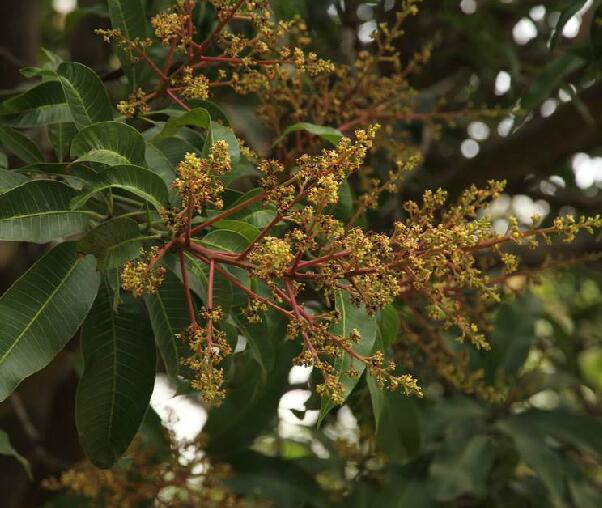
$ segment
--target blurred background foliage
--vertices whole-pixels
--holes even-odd
[[[477,353],[466,347],[466,362],[501,396],[493,403],[460,392],[437,379],[415,353],[413,368],[426,392],[422,401],[379,392],[363,380],[342,409],[332,414],[319,429],[315,426],[317,402],[307,390],[309,373],[273,368],[264,392],[252,398],[244,386],[233,392],[231,401],[209,415],[204,431],[212,438],[207,454],[231,464],[235,473],[228,483],[235,491],[283,507],[326,506],[404,508],[435,507],[552,507],[595,508],[602,506],[602,277],[596,256],[602,249],[596,237],[563,246],[559,255],[568,262],[559,272],[538,274],[536,286],[531,273],[520,273],[507,282],[507,297],[491,319],[492,352]],[[421,150],[425,162],[403,185],[398,195],[387,195],[367,219],[371,228],[385,229],[401,214],[400,201],[441,185],[455,195],[471,183],[482,184],[491,178],[508,180],[507,193],[490,207],[497,228],[504,232],[511,213],[527,224],[534,212],[546,219],[557,214],[602,212],[602,13],[597,0],[424,0],[419,14],[404,26],[405,34],[397,43],[402,55],[411,55],[431,42],[432,58],[411,81],[417,93],[416,117],[399,122],[408,142]],[[50,367],[22,384],[17,400],[0,405],[0,427],[10,435],[14,448],[31,461],[36,482],[32,483],[11,456],[0,456],[2,507],[85,506],[88,501],[48,492],[38,486],[40,480],[81,459],[72,417],[76,373],[72,366],[78,345],[71,345]],[[0,88],[7,97],[29,86],[19,67],[43,66],[49,55],[41,48],[92,67],[109,83],[114,100],[125,94],[117,59],[92,29],[109,26],[107,4],[94,0],[22,0],[0,3]],[[307,22],[317,54],[341,62],[352,62],[359,51],[372,47],[370,35],[378,22],[389,22],[400,2],[393,0],[274,0],[277,16],[301,15]],[[253,97],[242,98],[224,92],[214,99],[226,110],[240,136],[259,149],[271,141],[254,116]],[[41,254],[41,246],[2,244],[0,248],[0,284],[3,290]],[[176,432],[196,432],[207,415],[191,400],[171,399],[166,389],[155,397],[155,408],[163,417],[170,406],[180,418]],[[382,319],[381,340],[406,343],[398,321]],[[142,439],[156,440],[158,420],[148,417]],[[146,0],[149,15],[170,6],[169,0]],[[540,249],[526,254],[527,263],[540,263],[550,252]],[[211,11],[198,19],[200,32],[212,26]],[[403,355],[417,346],[408,343],[398,354]],[[374,169],[383,174],[388,170],[385,161]],[[461,352],[465,346],[450,342],[449,348]],[[31,132],[43,144],[45,133]],[[11,452],[0,441],[0,453]],[[291,357],[285,347],[277,355]],[[249,373],[248,384],[258,375]]]

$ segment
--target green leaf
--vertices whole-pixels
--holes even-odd
[[[256,167],[249,160],[241,158],[238,162],[233,164],[230,171],[223,175],[219,175],[219,179],[221,180],[226,188],[231,188],[232,184],[238,180],[251,177],[257,177],[261,174]]]
[[[211,101],[207,101],[193,100],[188,103],[193,109],[199,108],[203,108],[208,111],[214,121],[219,121],[222,125],[229,126],[231,125],[227,115],[223,109],[218,105]]]
[[[71,113],[66,101],[61,84],[56,81],[48,81],[38,85],[17,96],[11,98],[0,104],[0,115],[7,118],[0,119],[1,123],[8,123],[15,126],[24,127],[46,125],[55,123],[72,121]]]
[[[602,423],[597,419],[590,416],[562,410],[548,411],[538,411],[532,410],[516,416],[518,421],[537,426],[540,434],[551,434],[555,439],[582,449],[585,453],[590,453],[602,458]]]
[[[66,103],[66,101],[61,84],[57,81],[43,82],[29,89],[22,93],[9,98],[0,103],[0,115],[7,115],[32,111],[42,107],[54,106]]]
[[[75,333],[88,313],[98,289],[99,277],[95,269],[95,261],[92,256],[78,257],[74,243],[65,243],[56,247],[37,262],[0,297],[0,397],[0,401],[6,399],[22,380],[46,366],[63,348]]]
[[[71,207],[75,209],[80,208],[92,197],[99,192],[111,188],[116,188],[124,190],[144,199],[153,205],[155,208],[160,209],[167,203],[168,192],[164,182],[157,174],[144,168],[132,165],[121,165],[107,168],[95,176],[71,202]]]
[[[182,161],[185,157],[186,153],[194,153],[200,156],[201,155],[200,150],[183,139],[177,138],[170,138],[162,142],[157,143],[156,147],[171,164],[175,173],[175,168],[181,160]]]
[[[206,264],[186,253],[185,257],[190,277],[190,288],[196,294],[207,304],[207,294],[209,269]],[[229,313],[233,304],[233,292],[231,283],[220,274],[216,272],[214,280],[214,304],[221,306],[225,315]],[[176,256],[166,256],[166,266],[182,280],[182,276],[178,260]]]
[[[66,123],[57,123],[48,126],[48,136],[57,156],[58,162],[63,162],[68,158],[69,152],[69,148],[73,139],[77,133],[77,129],[74,123],[70,122]]]
[[[11,444],[8,434],[4,431],[0,429],[0,455],[11,456],[17,460],[23,467],[26,471],[30,479],[33,479],[32,473],[31,466],[28,460],[16,451]]]
[[[338,143],[343,136],[343,134],[337,129],[326,126],[321,126],[306,122],[300,122],[289,126],[284,131],[279,139],[274,143],[276,144],[280,142],[292,132],[302,131],[306,131],[313,135],[318,136],[334,145]]]
[[[580,369],[585,380],[594,388],[602,391],[602,348],[598,347],[594,347],[586,350],[579,354],[578,360]]]
[[[475,400],[462,396],[451,396],[437,401],[437,404],[432,407],[427,418],[422,418],[421,433],[424,442],[428,442],[439,439],[442,432],[457,422],[460,422],[466,425],[470,423],[481,423],[488,415],[488,409]]]
[[[96,216],[94,212],[83,210],[70,210],[69,206],[76,193],[73,189],[59,182],[53,181],[35,180],[16,187],[0,196],[0,240],[17,241],[27,241],[39,243],[43,243],[82,232],[86,230],[90,219]]]
[[[173,457],[173,451],[170,446],[169,437],[160,417],[151,405],[149,406],[139,429],[139,435],[142,443],[145,448],[147,447],[152,450],[154,458],[167,461]]]
[[[36,144],[27,137],[14,129],[6,126],[0,126],[0,144],[7,150],[15,155],[24,162],[28,164],[43,162],[44,158]]]
[[[201,243],[207,247],[224,251],[233,252],[242,252],[250,243],[247,237],[240,232],[234,230],[224,229],[218,229],[209,232],[203,239]],[[254,228],[250,224],[249,228]],[[259,234],[259,229],[256,236]]]
[[[262,323],[250,323],[244,315],[240,311],[238,308],[233,314],[234,320],[246,340],[252,356],[259,366],[261,370],[261,376],[260,383],[265,383],[267,380],[267,376],[274,366],[275,351],[274,342],[274,338],[270,332],[270,324],[266,315],[264,314]]]
[[[53,181],[55,178],[66,183],[75,190],[80,190],[87,181],[96,175],[96,171],[92,168],[92,164],[86,163],[74,163],[58,162],[54,163],[41,163],[31,164],[18,169],[18,173],[47,178],[51,174]]]
[[[591,9],[595,9],[591,14],[591,19],[593,20],[590,25],[589,41],[590,45],[589,50],[593,60],[599,62],[602,51],[602,26],[598,21],[602,15],[602,6],[598,0],[595,1]],[[589,12],[586,16],[590,16]]]
[[[10,170],[4,169],[0,169],[0,194],[5,192],[29,181],[29,178],[19,173]]]
[[[235,471],[232,476],[224,482],[231,490],[244,496],[252,496],[271,500],[278,508],[288,508],[309,507],[324,508],[333,506],[326,493],[320,486],[313,475],[303,469],[302,465],[293,460],[286,460],[279,457],[266,456],[254,451],[247,451],[233,458],[232,465]]]
[[[513,439],[517,452],[521,456],[525,463],[537,473],[555,501],[561,505],[564,492],[564,474],[562,461],[559,455],[547,445],[542,434],[536,426],[530,424],[526,419],[508,418],[497,423],[496,427]]]
[[[124,36],[130,40],[134,40],[138,38],[143,41],[148,35],[146,15],[142,0],[108,0],[108,6],[109,14],[113,28],[119,29]],[[151,75],[144,62],[132,63],[126,52],[118,48],[117,53],[125,73],[133,90],[144,86],[145,82]]]
[[[241,195],[241,194],[235,191],[229,191],[228,188],[224,194],[224,200],[226,204],[226,208],[232,208],[260,194],[261,190],[257,188],[255,188]],[[265,206],[260,202],[256,202],[240,210],[240,211],[229,216],[230,220],[245,218],[253,212],[262,210]],[[227,193],[232,193],[233,196],[237,196],[235,200],[227,200]],[[251,222],[247,220],[245,221],[251,223]],[[275,216],[275,213],[272,218]]]
[[[580,477],[574,477],[569,480],[569,489],[574,502],[573,506],[580,508],[599,508],[602,504],[602,494],[599,489],[588,483],[586,478]]]
[[[521,108],[528,112],[539,105],[542,102],[559,86],[565,76],[577,70],[585,64],[585,60],[571,53],[566,53],[548,63],[540,74],[531,84],[529,88],[520,101]]]
[[[227,220],[222,220],[214,224],[213,227],[218,230],[231,231],[237,233],[245,238],[248,243],[252,242],[260,233],[260,229],[250,224],[240,220],[229,220],[225,219]]]
[[[273,7],[277,14],[279,19],[289,19],[299,16],[304,19],[307,15],[307,7],[306,3],[302,0],[282,0],[276,3],[275,3]]]
[[[143,166],[145,162],[145,143],[143,137],[135,128],[123,123],[108,121],[93,124],[83,129],[74,137],[71,147],[71,155],[78,158],[78,161],[88,161],[111,165],[133,164]]]
[[[473,435],[473,428],[462,424],[455,424],[448,431],[444,445],[437,451],[430,466],[430,476],[433,482],[436,499],[440,501],[448,501],[464,495],[471,495],[478,498],[487,495],[487,477],[495,459],[495,451],[491,438],[483,435]]]
[[[230,127],[222,125],[212,120],[211,124],[210,135],[211,133],[212,144],[218,141],[222,140],[228,143],[230,158],[235,165],[240,159],[240,148],[238,140],[232,129]]]
[[[435,504],[432,499],[432,486],[428,481],[417,475],[415,471],[416,467],[412,462],[406,469],[394,469],[385,483],[368,482],[356,483],[356,490],[348,498],[348,508],[435,508]]]
[[[401,463],[419,451],[420,444],[420,426],[417,408],[413,399],[398,392],[385,391],[378,388],[374,379],[368,375],[367,382],[371,398],[376,430],[376,444],[378,449],[392,459]]]
[[[338,193],[338,199],[337,204],[328,208],[333,210],[330,213],[343,222],[348,222],[352,217],[354,212],[352,187],[346,179],[341,184]]]
[[[391,303],[381,310],[378,316],[378,324],[380,335],[384,348],[388,348],[397,338],[399,334],[401,321],[399,313]]]
[[[163,142],[167,139],[176,136],[182,127],[189,126],[197,127],[207,131],[203,153],[205,157],[208,153],[209,149],[217,140],[225,140],[228,144],[230,157],[234,163],[238,162],[240,158],[240,149],[238,140],[230,127],[226,125],[222,125],[212,120],[211,115],[207,109],[198,107],[184,113],[177,110],[166,109],[162,112],[171,116],[161,131],[152,139],[152,143],[157,144]]]
[[[549,43],[550,50],[554,50],[557,45],[562,33],[565,26],[574,15],[586,4],[587,0],[572,0],[572,3],[566,7],[561,12],[555,27],[554,27]]]
[[[271,210],[259,210],[251,213],[243,217],[244,221],[256,227],[257,228],[262,229],[269,225],[276,216],[276,212]]]
[[[211,115],[205,108],[196,108],[176,116],[171,116],[164,126],[160,133],[152,139],[152,143],[158,143],[168,138],[176,135],[182,126],[195,126],[204,129],[208,129],[211,125]]]
[[[154,386],[155,374],[155,349],[150,328],[144,307],[140,302],[127,297],[117,311],[113,312],[113,296],[111,290],[103,285],[84,325],[82,332],[82,351],[84,362],[84,371],[77,390],[76,399],[76,424],[82,446],[86,454],[97,467],[110,468],[126,450],[137,432],[147,409]]]
[[[165,154],[155,146],[147,142],[145,157],[147,167],[161,177],[168,189],[168,198],[170,203],[175,206],[181,206],[181,198],[171,184],[175,180],[176,176],[175,167]]]
[[[170,384],[176,387],[180,365],[179,343],[176,335],[189,325],[189,321],[183,285],[173,273],[168,270],[164,281],[158,291],[152,294],[146,294],[144,298],[154,333],[156,343],[162,358]]]
[[[335,298],[335,306],[341,316],[339,322],[334,325],[331,332],[340,337],[348,338],[354,329],[360,332],[361,340],[352,346],[352,350],[361,355],[367,356],[371,354],[376,340],[377,330],[376,318],[369,315],[364,306],[357,307],[351,303],[351,297],[345,291],[337,291]],[[361,375],[365,369],[364,363],[352,358],[347,353],[342,353],[336,358],[334,372],[343,385],[343,398],[347,398],[359,381],[359,377],[349,377],[346,372],[353,366]],[[318,424],[322,422],[325,417],[335,405],[330,399],[322,398],[321,406]]]
[[[64,62],[58,66],[58,76],[64,92],[65,98],[71,112],[73,119],[78,129],[82,129],[94,123],[113,120],[113,112],[109,98],[102,82],[96,73],[91,69],[82,64],[74,62]]]
[[[81,252],[93,254],[97,257],[99,269],[106,270],[119,268],[126,262],[139,256],[143,241],[156,238],[156,237],[141,234],[138,224],[132,219],[125,217],[117,217],[117,218],[104,222],[87,233],[79,242],[78,247]]]
[[[492,347],[491,354],[485,355],[486,374],[489,382],[493,383],[501,371],[507,377],[515,378],[526,360],[532,343],[535,338],[534,319],[538,314],[538,301],[534,298],[527,295],[510,304],[501,305],[496,311],[491,341]]]
[[[293,341],[284,341],[275,351],[274,369],[269,372],[266,383],[258,383],[261,375],[256,364],[247,354],[236,355],[240,360],[237,370],[238,376],[230,384],[228,396],[220,407],[213,408],[203,429],[208,438],[207,452],[210,456],[225,457],[234,455],[250,446],[258,435],[269,426],[273,419],[280,400],[288,385],[288,376],[292,359],[299,351],[299,344]]]
[[[59,55],[47,49],[42,47],[41,52],[44,56],[44,61],[42,67],[26,67],[20,69],[20,73],[27,78],[40,78],[43,80],[52,80],[56,79],[56,71],[58,67],[63,60]]]

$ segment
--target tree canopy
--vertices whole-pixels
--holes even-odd
[[[28,0],[17,8],[2,6],[3,97],[0,107],[0,247],[6,260],[0,268],[0,487],[8,507],[412,507],[599,507],[602,503],[602,363],[600,249],[602,162],[600,155],[602,8],[599,1],[355,0],[148,0],[64,1]]]

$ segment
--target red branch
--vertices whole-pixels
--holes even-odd
[[[215,266],[215,270],[223,276],[235,286],[252,298],[257,300],[263,303],[277,311],[281,313],[290,319],[294,317],[293,313],[281,307],[270,300],[259,295],[250,289],[245,286],[227,271],[223,269],[220,265],[216,263]],[[206,262],[208,260],[200,259]]]
[[[262,200],[265,196],[265,192],[261,192],[255,196],[246,200],[243,202],[223,212],[195,227],[191,230],[191,234],[194,235],[221,220],[225,219],[230,216],[247,207]]]
[[[185,110],[188,111],[190,110],[190,107],[183,102],[173,91],[172,89],[167,89],[166,92],[169,97],[181,107]]]
[[[346,249],[341,251],[327,255],[307,261],[298,263],[296,268],[303,268],[312,266],[324,263],[334,259],[345,257],[352,253],[352,249]]]

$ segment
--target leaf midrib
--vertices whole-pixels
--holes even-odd
[[[98,154],[105,154],[103,153],[109,154],[113,156],[121,161],[124,161],[123,164],[124,165],[132,164],[132,162],[125,156],[116,151],[104,148],[94,148],[89,150],[79,157],[76,161],[84,161],[88,160],[84,157],[88,157],[91,154],[95,155]]]
[[[171,337],[175,337],[175,331],[172,326],[168,318],[168,314],[164,304],[163,299],[159,292],[156,295],[157,298],[166,323],[170,333]],[[174,351],[177,359],[178,353],[177,349],[173,340],[171,342]],[[177,375],[177,371],[175,374]]]
[[[92,216],[96,216],[95,212],[84,210],[70,210],[66,209],[68,210],[63,210],[43,212],[38,212],[27,214],[16,215],[8,217],[0,218],[0,223],[14,220],[18,219],[49,215],[68,214],[84,214]]]
[[[113,449],[111,445],[112,441],[111,437],[112,433],[114,415],[115,411],[114,412],[116,397],[116,390],[117,378],[116,374],[117,370],[117,342],[116,319],[115,313],[111,310],[112,337],[113,339],[112,343],[113,349],[113,362],[112,381],[111,400],[107,431],[107,442],[108,446],[111,450]]]
[[[70,89],[77,97],[79,104],[77,108],[78,110],[77,114],[79,115],[83,114],[89,122],[88,125],[90,125],[94,123],[93,119],[87,108],[83,97],[78,90],[74,85],[71,80],[64,76],[61,76],[61,83],[65,82],[69,85]],[[68,99],[66,104],[69,104]],[[67,96],[66,92],[64,96]],[[72,107],[69,105],[70,109]]]
[[[4,362],[10,353],[23,337],[36,321],[44,310],[45,310],[49,303],[57,293],[64,285],[73,271],[79,266],[80,262],[76,260],[73,265],[65,275],[58,286],[51,292],[49,296],[27,325],[23,330],[17,337],[13,343],[5,353],[0,358],[0,365]]]

